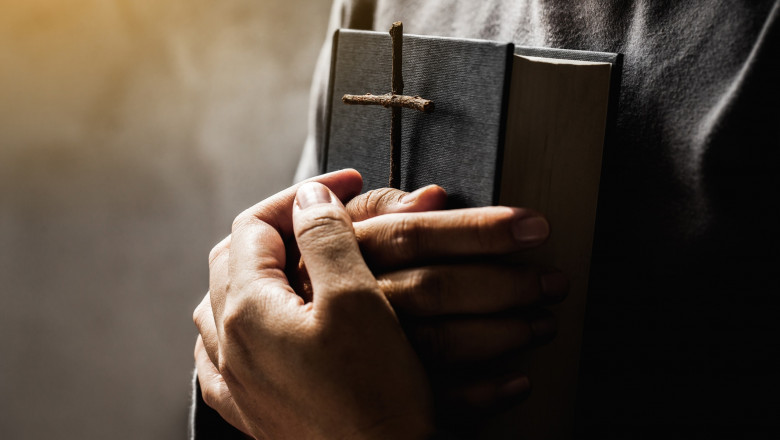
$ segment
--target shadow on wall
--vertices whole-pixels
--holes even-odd
[[[329,2],[298,0],[157,1],[149,0],[9,0],[0,15],[0,276],[2,283],[0,323],[0,434],[1,438],[152,439],[183,438],[185,432],[192,353],[195,333],[190,314],[207,290],[207,257],[210,247],[229,232],[230,220],[243,208],[290,184],[305,135],[309,84],[319,46],[325,36]]]

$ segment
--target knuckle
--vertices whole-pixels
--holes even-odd
[[[219,373],[223,380],[225,384],[229,387],[238,385],[239,383],[231,365],[227,360],[227,356],[220,352],[218,363],[218,367]],[[212,390],[212,394],[214,398],[219,398],[218,390]]]
[[[204,318],[205,313],[205,308],[202,302],[194,309],[192,317],[194,324],[200,329],[202,326]]]
[[[380,214],[384,211],[386,207],[396,202],[400,199],[401,192],[392,188],[382,188],[369,191],[369,194],[367,198],[367,204],[370,210],[369,212],[373,216]]]
[[[208,324],[208,320],[207,322],[206,319],[212,320],[211,324],[213,325],[213,314],[211,304],[211,300],[212,298],[210,292],[205,295],[203,299],[193,311],[193,321],[198,328],[201,329],[205,326],[202,324]]]
[[[231,230],[234,234],[237,231],[252,225],[256,223],[259,220],[253,214],[247,211],[245,211],[236,216],[232,223]]]
[[[539,289],[538,282],[529,283],[529,277],[526,271],[520,270],[513,270],[508,276],[507,288],[508,298],[510,298],[520,306],[528,306],[534,304],[538,298]]]
[[[351,226],[344,216],[331,207],[325,205],[317,208],[309,208],[314,211],[301,223],[297,229],[297,235],[300,240],[312,240],[335,239],[347,234],[354,234]]]
[[[386,212],[388,207],[399,200],[402,196],[402,192],[392,188],[380,188],[368,191],[357,198],[354,202],[350,204],[353,212],[353,216],[358,220],[362,220],[375,217]]]
[[[373,217],[371,198],[375,190],[370,190],[359,197],[356,201],[356,207],[357,211],[356,216],[359,219],[368,218]]]
[[[377,215],[378,209],[378,204],[382,197],[380,193],[381,189],[374,189],[376,190],[371,190],[364,194],[364,195],[361,199],[361,205],[360,205],[362,214],[366,217],[373,217]]]
[[[246,339],[246,334],[251,327],[252,321],[248,307],[252,307],[248,300],[244,299],[240,299],[236,302],[232,302],[225,307],[222,323],[224,337],[232,344],[243,346]]]
[[[446,283],[446,277],[442,276],[441,271],[430,268],[426,268],[415,271],[412,277],[412,300],[418,310],[429,313],[435,313],[441,310],[443,305],[445,295]]]
[[[214,263],[216,259],[220,257],[222,254],[228,250],[228,247],[225,239],[223,241],[213,247],[209,253],[208,261],[210,266]]]
[[[473,210],[470,216],[464,218],[463,226],[468,233],[468,237],[481,252],[493,252],[504,247],[506,243],[505,231],[508,231],[508,226],[516,216],[514,208],[500,207],[486,207]]]
[[[393,223],[389,230],[388,242],[391,250],[399,257],[404,260],[409,260],[420,256],[420,253],[423,248],[422,242],[424,235],[422,232],[422,228],[418,220],[414,220],[410,217],[404,216],[398,221]]]
[[[213,409],[217,409],[220,399],[219,397],[221,393],[218,389],[219,387],[212,381],[206,381],[203,383],[201,383],[201,393],[204,403]]]
[[[474,220],[475,239],[479,248],[483,250],[488,250],[492,248],[494,240],[493,239],[492,227],[495,223],[492,218],[485,214],[479,214]]]

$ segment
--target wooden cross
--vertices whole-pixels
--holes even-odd
[[[354,95],[346,94],[341,98],[345,104],[366,105],[381,105],[386,108],[390,107],[392,111],[391,128],[391,163],[389,186],[393,188],[400,188],[401,144],[401,108],[408,108],[428,113],[434,110],[434,102],[417,96],[403,96],[402,56],[403,26],[402,22],[395,22],[390,29],[390,33],[392,40],[392,93],[381,95],[373,95],[369,93],[364,95]]]

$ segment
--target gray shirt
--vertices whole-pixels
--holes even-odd
[[[583,0],[575,2],[544,0],[336,0],[330,19],[331,32],[339,27],[385,31],[393,21],[403,20],[406,33],[515,41],[519,45],[623,53],[624,61],[619,108],[610,151],[605,152],[580,380],[578,433],[634,437],[637,431],[664,434],[688,431],[763,431],[775,422],[779,407],[774,378],[780,366],[769,357],[777,350],[777,305],[779,228],[780,102],[780,30],[778,1]],[[310,130],[296,178],[316,174],[322,140],[330,51],[330,39],[325,40],[312,87]]]

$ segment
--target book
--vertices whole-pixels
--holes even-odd
[[[507,42],[408,35],[403,40],[404,95],[417,95],[435,102],[433,114],[403,109],[400,188],[407,192],[435,182],[447,191],[449,208],[501,205],[529,207],[544,213],[551,225],[552,235],[543,246],[517,256],[518,260],[556,266],[570,277],[570,295],[563,303],[552,308],[559,321],[559,334],[551,344],[532,350],[524,361],[534,390],[525,402],[497,419],[484,433],[484,438],[569,438],[573,428],[578,368],[603,151],[608,140],[608,128],[615,115],[620,76],[621,58],[619,54],[523,47]],[[334,36],[323,158],[323,173],[352,166],[364,175],[364,191],[387,186],[390,164],[390,110],[379,106],[352,106],[341,103],[343,94],[382,94],[391,91],[392,49],[389,34],[341,29]]]

